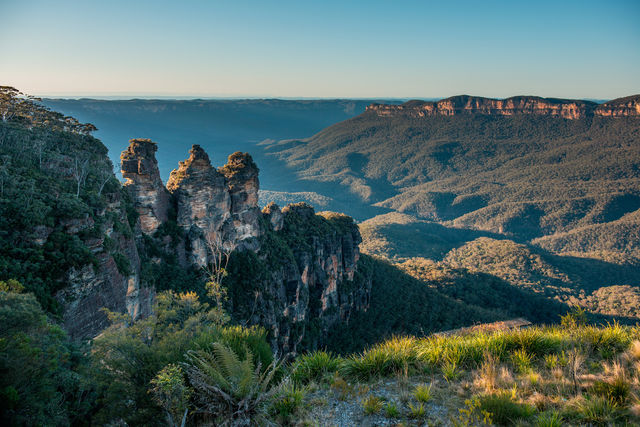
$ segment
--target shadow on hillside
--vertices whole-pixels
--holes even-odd
[[[338,324],[330,331],[326,346],[328,350],[341,354],[357,352],[396,335],[407,335],[421,337],[437,332],[485,323],[522,317],[536,324],[558,324],[562,316],[571,310],[571,306],[512,284],[496,276],[484,273],[473,273],[463,269],[453,270],[452,274],[433,280],[420,280],[404,272],[397,267],[380,259],[363,256],[363,261],[367,266],[359,265],[359,269],[370,271],[373,283],[368,311],[353,313],[349,321]],[[638,319],[595,314],[589,314],[590,321],[599,325],[617,321],[624,324],[636,324]]]
[[[377,226],[375,231],[386,237],[390,249],[385,250],[386,253],[376,253],[389,258],[401,258],[422,257],[431,259],[435,261],[441,261],[448,252],[480,237],[486,237],[498,240],[506,240],[506,236],[486,231],[458,228],[450,228],[434,222],[413,222],[405,224],[394,223]]]

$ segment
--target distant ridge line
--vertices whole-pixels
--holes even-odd
[[[504,116],[510,116],[520,114],[540,115],[570,119],[578,119],[591,116],[610,117],[640,117],[640,95],[634,95],[615,99],[601,104],[591,101],[536,97],[538,96],[516,96],[503,99],[498,99],[463,95],[459,95],[436,101],[429,101],[411,100],[400,105],[378,104],[374,103],[367,107],[365,113],[373,113],[381,117],[390,116],[406,115],[412,117],[443,116],[452,116],[464,114],[474,114]]]

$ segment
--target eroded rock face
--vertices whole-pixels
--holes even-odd
[[[355,278],[359,255],[360,232],[351,218],[341,214],[329,213],[316,214],[311,206],[303,203],[286,206],[281,212],[275,204],[268,205],[263,211],[269,231],[275,235],[274,240],[280,236],[292,243],[293,258],[281,260],[278,267],[271,267],[268,277],[259,284],[259,291],[232,302],[236,306],[240,304],[246,307],[242,310],[236,310],[250,315],[241,316],[243,321],[264,326],[271,332],[272,346],[283,354],[295,354],[303,341],[306,349],[321,348],[332,326],[342,322],[348,322],[353,312],[367,309],[370,301],[371,278]],[[271,247],[263,246],[257,253],[262,258],[268,259]]]
[[[275,231],[280,231],[283,226],[283,220],[284,218],[279,206],[275,202],[271,202],[263,208],[262,213],[269,222],[271,224],[271,228]]]
[[[176,213],[176,222],[186,231],[186,235],[189,242],[191,261],[202,266],[208,263],[208,246],[225,243],[230,248],[235,245],[227,236],[223,236],[223,228],[231,219],[231,198],[227,187],[226,178],[212,166],[208,156],[200,146],[194,145],[190,151],[190,157],[186,160],[180,162],[178,169],[172,171],[167,186],[168,190],[172,193],[175,199]]]
[[[229,156],[227,164],[220,168],[220,172],[226,177],[231,199],[231,221],[225,231],[228,240],[238,245],[242,245],[250,249],[257,249],[257,243],[255,239],[260,235],[259,219],[260,215],[260,210],[258,206],[258,199],[259,181],[258,176],[259,170],[248,153],[236,152]]]
[[[159,226],[168,219],[169,195],[162,182],[155,157],[157,145],[149,139],[131,139],[128,148],[121,155],[121,172],[126,181],[124,185],[128,190],[133,198],[136,210],[138,212],[140,229],[143,233],[150,234],[156,231]]]
[[[106,209],[99,215],[105,219],[101,229],[106,237],[89,239],[84,242],[94,255],[97,261],[97,266],[89,264],[77,269],[73,268],[67,272],[67,286],[57,293],[56,297],[64,307],[63,323],[72,338],[81,339],[93,338],[109,325],[106,313],[101,309],[105,308],[112,311],[129,313],[133,319],[148,316],[151,310],[154,293],[152,289],[140,287],[140,261],[135,242],[131,235],[116,231],[114,227],[114,217],[128,229],[127,217],[118,193],[106,195],[111,199]],[[81,218],[64,222],[65,232],[69,234],[76,234],[87,228],[87,222],[94,223],[86,218]],[[127,265],[126,271],[120,271],[114,257],[116,253],[126,261]],[[109,238],[109,245],[104,241]]]
[[[586,117],[600,116],[607,117],[640,116],[640,95],[617,99],[600,105],[590,101],[544,98],[529,96],[519,96],[503,99],[495,99],[463,95],[444,99],[436,102],[416,101],[410,101],[400,105],[373,104],[367,107],[367,111],[382,117],[386,116],[407,115],[411,117],[442,116],[452,116],[464,114],[475,114],[501,116],[509,116],[524,114],[557,117],[574,120]]]
[[[244,283],[251,283],[256,286],[246,294],[230,289],[236,295],[230,302],[233,316],[242,323],[262,325],[270,331],[273,348],[285,354],[295,353],[304,338],[306,348],[316,348],[322,345],[332,325],[348,320],[354,311],[368,309],[371,279],[354,284],[361,238],[357,227],[350,217],[334,213],[319,215],[306,203],[290,205],[281,210],[272,202],[261,212],[258,206],[259,171],[249,154],[237,152],[229,156],[227,164],[216,170],[200,146],[194,145],[187,160],[180,162],[178,169],[172,171],[166,190],[158,188],[159,177],[154,157],[155,145],[147,140],[132,140],[130,147],[122,154],[122,169],[141,216],[146,213],[145,223],[154,227],[140,227],[142,233],[150,234],[163,222],[155,209],[165,197],[163,191],[170,196],[169,203],[175,208],[177,224],[185,231],[179,242],[169,245],[163,241],[158,243],[166,248],[173,247],[178,258],[200,266],[210,264],[213,247],[238,254],[253,252],[262,264],[257,275],[251,274]]]
[[[630,97],[619,98],[600,105],[596,108],[595,113],[597,116],[606,117],[640,117],[640,95],[628,96]]]

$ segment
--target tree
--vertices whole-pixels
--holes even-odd
[[[153,394],[155,402],[165,411],[168,423],[172,427],[178,427],[177,421],[181,419],[180,426],[185,426],[189,409],[189,400],[193,392],[191,388],[186,385],[182,369],[179,365],[173,364],[169,364],[162,369],[151,382],[153,388],[149,391]]]
[[[92,384],[81,376],[79,370],[84,358],[67,339],[66,335],[61,328],[50,323],[34,296],[22,293],[23,287],[19,282],[11,279],[0,283],[0,425],[67,425],[85,418],[92,403]]]
[[[210,252],[209,265],[204,267],[209,279],[206,285],[207,291],[207,295],[214,300],[216,304],[215,309],[218,310],[221,319],[228,320],[228,316],[224,312],[223,305],[227,298],[227,292],[226,288],[222,286],[222,280],[228,275],[227,268],[229,261],[231,251],[223,244],[221,236],[218,234],[212,235],[207,233],[206,238],[207,246]]]
[[[83,186],[86,180],[89,170],[89,158],[80,155],[76,155],[73,162],[72,167],[72,175],[76,183],[76,198],[79,198],[80,193]]]

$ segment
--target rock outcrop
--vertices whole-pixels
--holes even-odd
[[[635,96],[630,96],[613,100],[600,105],[596,108],[595,113],[597,116],[606,117],[628,117],[633,116],[640,117],[640,95],[633,95]]]
[[[348,322],[354,312],[367,309],[370,301],[371,279],[364,274],[356,277],[361,237],[358,228],[353,219],[345,215],[333,213],[315,213],[313,207],[304,203],[286,206],[282,211],[273,203],[263,210],[266,221],[266,239],[257,254],[267,268],[266,277],[262,278],[256,288],[234,295],[232,312],[246,323],[265,326],[271,333],[272,346],[285,354],[294,354],[300,350],[301,344],[306,349],[314,349],[322,347],[331,328],[340,322]],[[280,255],[274,260],[274,253],[278,253],[278,245],[291,251],[289,257]]]
[[[189,158],[179,163],[179,167],[171,172],[166,189],[161,188],[155,158],[156,145],[147,140],[132,140],[129,147],[122,155],[122,170],[135,206],[146,225],[139,230],[153,239],[153,233],[166,220],[172,221],[168,214],[170,205],[175,212],[175,222],[185,232],[170,245],[164,237],[158,243],[162,248],[175,251],[176,258],[200,266],[209,266],[215,252],[231,253],[231,264],[253,254],[249,265],[242,266],[226,280],[231,296],[229,303],[232,316],[239,322],[264,326],[270,331],[273,347],[284,353],[295,353],[304,339],[306,348],[316,348],[322,345],[332,325],[349,319],[353,312],[368,308],[371,280],[363,279],[354,284],[359,255],[360,234],[352,218],[338,214],[316,214],[311,206],[304,204],[289,205],[282,210],[273,202],[261,212],[258,206],[259,170],[248,153],[236,152],[229,156],[227,164],[216,170],[205,151],[197,144],[191,148]]]
[[[138,212],[140,229],[143,233],[150,234],[156,231],[159,226],[168,219],[169,195],[162,182],[155,157],[157,145],[149,139],[131,139],[128,148],[121,155],[122,175],[126,179],[125,186],[133,197],[136,211]]]
[[[509,116],[524,114],[564,118],[573,120],[588,117],[598,116],[607,117],[640,116],[640,95],[617,99],[600,105],[594,102],[579,100],[569,100],[528,96],[519,96],[503,99],[495,99],[463,95],[443,99],[436,102],[418,101],[410,101],[400,105],[373,104],[367,107],[366,111],[382,117],[389,116],[404,115],[417,118],[431,116],[452,116],[466,114],[472,114],[502,116]]]
[[[248,153],[236,152],[229,156],[227,164],[220,168],[220,172],[224,174],[228,183],[231,200],[231,216],[232,222],[227,230],[230,241],[244,244],[253,249],[257,248],[253,243],[260,233],[258,221],[260,214],[260,210],[258,206],[258,197],[259,183],[258,176],[259,170]]]
[[[194,145],[190,151],[190,156],[187,160],[179,162],[179,168],[172,171],[166,187],[173,195],[175,200],[177,224],[185,230],[190,254],[191,261],[201,266],[207,265],[209,258],[210,247],[217,245],[221,247],[224,241],[229,249],[235,244],[225,236],[223,228],[231,219],[231,198],[228,190],[225,176],[220,173],[212,166],[208,156],[200,146]]]
[[[69,284],[55,295],[64,308],[63,323],[65,328],[73,338],[81,339],[92,338],[110,325],[104,308],[116,312],[126,312],[134,319],[150,315],[154,293],[153,289],[142,287],[140,281],[140,261],[135,241],[129,228],[127,216],[119,192],[106,194],[109,203],[104,211],[98,213],[101,238],[93,238],[85,239],[84,243],[93,254],[96,261],[96,265],[88,264],[68,271],[66,281]],[[95,226],[94,220],[89,217],[66,221],[62,224],[67,234],[77,235]]]

